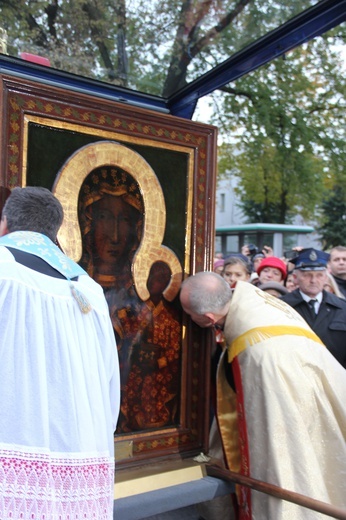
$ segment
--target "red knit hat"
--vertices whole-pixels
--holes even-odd
[[[266,267],[270,267],[275,268],[280,270],[282,274],[282,278],[285,279],[287,274],[287,268],[285,263],[279,258],[274,256],[269,256],[271,257],[264,258],[261,262],[257,269],[257,274],[260,275],[261,271]]]

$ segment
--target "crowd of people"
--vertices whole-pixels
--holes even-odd
[[[297,311],[280,299],[267,294],[249,282],[239,280],[233,290],[223,277],[212,272],[200,272],[183,281],[180,297],[183,309],[198,326],[222,329],[227,347],[222,351],[217,370],[217,423],[222,442],[225,465],[231,470],[341,508],[346,508],[344,485],[346,467],[346,412],[344,401],[346,386],[345,370]],[[325,516],[298,505],[241,487],[237,493],[237,518],[263,520],[321,520]],[[306,273],[323,273],[324,267],[318,266],[319,271],[309,270],[320,262],[309,259],[307,267],[304,260],[311,255],[303,252],[296,261],[296,269],[310,268]],[[228,510],[222,518],[230,517]]]
[[[231,254],[225,258],[221,258],[222,254],[218,253],[214,261],[214,271],[222,276],[228,283],[233,290],[238,281],[249,282],[263,291],[283,300],[291,306],[300,314],[342,365],[346,367],[346,246],[336,246],[328,253],[312,248],[304,248],[296,247],[281,258],[274,255],[271,247],[265,246],[261,252],[252,255],[250,246],[244,246],[240,253]],[[314,300],[312,309],[310,300]]]
[[[213,271],[227,278],[225,266],[237,258],[238,263],[246,272],[250,272],[250,279],[245,279],[258,286],[263,290],[264,283],[274,282],[278,283],[287,289],[282,294],[292,291],[298,287],[293,272],[295,265],[294,259],[303,248],[298,246],[290,251],[285,253],[283,257],[279,258],[275,256],[271,247],[265,245],[262,251],[251,254],[251,250],[248,245],[244,245],[239,253],[233,253],[224,257],[223,253],[219,252],[215,254]],[[327,279],[324,284],[324,290],[332,293],[341,298],[346,299],[346,246],[339,246],[334,247],[330,250],[327,263]],[[233,278],[231,281],[231,286],[238,281]]]
[[[217,418],[211,430],[212,443],[211,456],[218,452],[217,440],[221,435],[225,467],[281,486],[344,508],[343,484],[346,473],[346,412],[343,395],[346,382],[346,246],[336,246],[328,253],[312,248],[296,248],[282,258],[276,257],[268,246],[254,256],[246,245],[242,251],[224,258],[219,254],[214,263],[214,272],[198,273],[184,282],[181,292],[182,307],[200,327],[214,327],[216,331],[216,344],[212,366],[217,366],[217,376],[211,375],[217,382],[217,403],[213,406]],[[280,519],[320,519],[321,515],[244,489],[238,496],[239,518]],[[342,461],[335,470],[334,462],[336,452]],[[338,475],[336,483],[330,473],[332,466]]]
[[[123,245],[134,251],[141,218],[136,214],[139,199],[114,203],[108,191],[104,199],[93,200],[84,231],[89,248],[92,234],[97,243],[96,249],[86,249],[82,267],[69,259],[55,243],[63,218],[63,209],[57,198],[46,188],[14,188],[6,199],[0,224],[0,332],[2,397],[0,407],[0,518],[88,519],[109,520],[113,517],[114,435],[117,425],[128,431],[175,424],[179,389],[181,325],[179,316],[162,297],[172,273],[165,261],[153,263],[147,282],[150,299],[139,307],[140,312],[117,315],[120,305],[118,292],[110,306],[106,284],[118,283],[126,298],[132,295],[125,288],[131,274],[129,258],[122,254],[124,264],[118,279],[114,280],[115,251],[105,246],[116,228],[124,238]],[[223,447],[222,461],[229,469],[346,509],[344,486],[346,471],[346,411],[344,403],[346,390],[346,246],[336,246],[328,253],[312,248],[296,249],[286,258],[277,258],[269,246],[259,253],[246,246],[237,254],[215,259],[213,272],[201,272],[185,278],[180,290],[181,309],[199,326],[216,329],[212,379],[216,388],[213,412]],[[237,493],[237,518],[263,520],[322,520],[323,516],[298,505],[240,487]],[[131,343],[131,359],[118,351],[124,336],[115,334],[115,329],[126,328],[131,320],[141,324],[141,338]],[[135,228],[129,234],[130,218],[124,218],[124,207],[134,216]],[[154,386],[159,397],[154,402],[149,393]],[[99,249],[97,255],[91,263],[89,255]],[[142,410],[133,396],[141,396]],[[125,242],[125,230],[132,240]]]

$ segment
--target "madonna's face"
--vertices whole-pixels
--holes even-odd
[[[102,199],[92,204],[91,209],[93,241],[93,255],[94,265],[97,271],[102,274],[114,274],[122,270],[123,266],[129,258],[130,253],[137,240],[136,227],[139,217],[139,212],[126,202],[120,197],[109,195],[105,195]]]

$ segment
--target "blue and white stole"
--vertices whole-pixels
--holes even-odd
[[[68,257],[46,236],[40,233],[29,231],[16,231],[0,237],[0,246],[11,247],[39,257],[64,276],[69,282],[72,294],[76,300],[82,312],[87,314],[91,309],[91,305],[82,293],[72,284],[71,279],[72,278],[88,274],[80,266]]]

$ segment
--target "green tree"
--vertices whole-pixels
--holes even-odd
[[[325,193],[333,184],[336,178],[343,176],[345,153],[345,129],[346,82],[341,70],[343,64],[330,45],[333,39],[331,34],[323,40],[313,41],[293,51],[283,58],[278,58],[255,72],[240,79],[233,85],[225,87],[215,122],[220,126],[223,134],[233,143],[227,160],[223,152],[219,169],[222,175],[229,171],[238,178],[238,191],[243,209],[250,221],[289,223],[294,215],[301,214],[305,219],[314,217]]]
[[[296,14],[314,4],[317,0],[305,0],[288,2],[261,0],[135,0],[116,0],[0,0],[0,23],[9,33],[8,52],[14,56],[23,51],[47,55],[53,67],[157,95],[167,96]],[[346,29],[340,27],[258,70],[215,93],[213,119],[225,141],[234,144],[232,153],[224,155],[219,168],[221,175],[230,172],[238,177],[241,202],[249,220],[288,222],[297,212],[306,217],[313,216],[325,190],[333,186],[340,176],[345,147],[345,80],[340,61],[332,46],[345,40]]]
[[[16,55],[23,50],[48,56],[53,67],[123,85],[154,94],[167,96],[260,36],[314,3],[314,0],[302,0],[291,5],[277,0],[269,3],[261,0],[150,0],[133,0],[129,2],[122,0],[43,0],[0,0],[1,25],[9,32],[9,54]]]
[[[322,223],[318,230],[322,239],[323,249],[327,250],[338,245],[342,245],[346,244],[346,198],[345,187],[336,185],[333,189],[323,201],[321,206],[322,218]]]

